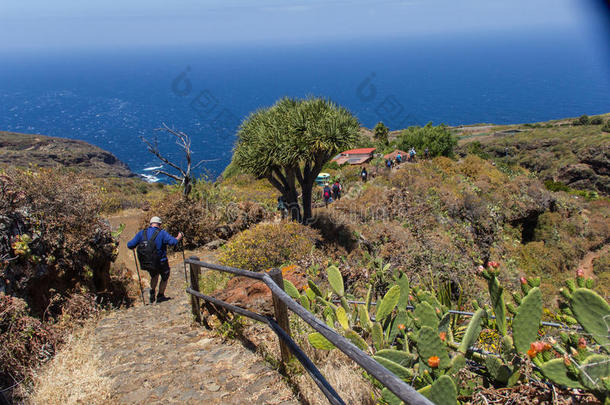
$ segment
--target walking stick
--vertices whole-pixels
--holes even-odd
[[[139,270],[139,268],[136,255],[135,250],[133,250],[134,260],[136,267],[139,283],[143,305],[146,305],[145,302],[142,286]]]
[[[182,249],[183,262],[184,270],[185,281],[188,285],[187,273],[186,266],[186,262],[184,250],[184,245],[181,238],[181,240],[180,241]]]

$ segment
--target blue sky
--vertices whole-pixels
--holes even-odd
[[[512,30],[516,32],[538,29],[587,30],[591,25],[592,14],[586,0],[382,0],[375,1],[349,0],[332,1],[314,0],[303,1],[275,0],[125,0],[118,2],[102,0],[0,0],[0,49],[55,48],[110,46],[195,44],[286,43],[384,37],[408,37],[465,33],[485,34],[500,31]]]

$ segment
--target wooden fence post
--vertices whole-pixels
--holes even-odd
[[[288,312],[287,306],[274,294],[272,294],[272,298],[273,302],[276,321],[281,328],[290,336],[291,336]],[[274,268],[268,274],[273,280],[282,290],[284,289],[282,273],[280,269]],[[289,347],[283,340],[279,339],[282,362],[287,363],[291,357],[291,353]]]
[[[191,289],[200,292],[199,282],[200,272],[200,266],[195,264],[189,263],[190,271],[190,279]],[[201,314],[199,298],[192,295],[190,297],[192,309],[192,313],[194,318],[196,322],[201,323]],[[190,260],[199,261],[199,257],[194,256],[189,257]]]

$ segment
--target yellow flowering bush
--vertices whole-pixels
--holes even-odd
[[[238,234],[227,243],[219,259],[222,264],[254,271],[262,271],[288,263],[303,259],[313,250],[316,240],[320,238],[320,234],[312,228],[293,222],[284,222],[280,223],[260,223]]]

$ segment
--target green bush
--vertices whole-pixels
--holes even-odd
[[[472,154],[477,156],[483,159],[489,159],[489,155],[482,147],[482,145],[480,141],[474,141],[470,143],[469,143],[467,147],[468,154]]]
[[[590,125],[602,125],[603,123],[603,118],[599,116],[595,116],[597,117],[592,117],[590,120]]]
[[[579,119],[574,120],[572,124],[576,126],[587,125],[589,125],[591,120],[587,115],[583,115],[578,118]]]
[[[453,156],[453,150],[457,143],[457,138],[452,135],[450,131],[445,125],[433,126],[430,122],[424,127],[410,127],[404,130],[400,136],[398,142],[398,148],[408,151],[413,146],[419,154],[423,156],[423,152],[427,147],[431,157],[440,156],[445,156],[449,157]]]
[[[311,252],[314,247],[316,240],[320,239],[320,234],[310,227],[292,222],[285,222],[281,223],[261,223],[236,235],[224,247],[219,259],[222,264],[254,271],[262,271],[291,262],[295,262],[303,259]]]
[[[609,132],[610,134],[610,119],[608,119],[602,128],[602,131],[607,132]]]

